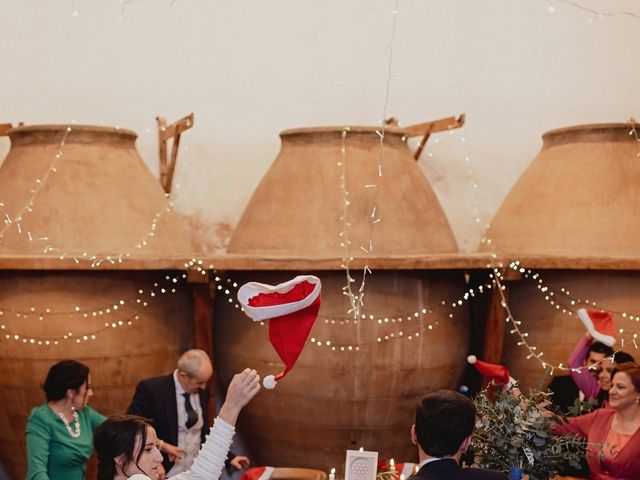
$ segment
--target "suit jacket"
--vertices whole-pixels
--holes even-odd
[[[574,402],[579,396],[579,391],[578,387],[573,379],[570,375],[563,375],[559,376],[555,376],[549,384],[548,389],[553,393],[552,402],[562,413],[568,413],[569,407],[573,406]]]
[[[560,412],[567,414],[569,407],[573,406],[576,399],[579,398],[579,388],[571,375],[562,375],[553,378],[548,387],[549,390],[553,393],[552,402],[557,407]],[[600,390],[595,399],[597,403],[594,408],[601,408],[605,405],[608,398],[608,391]]]
[[[127,414],[138,415],[151,420],[157,434],[158,438],[177,446],[178,438],[178,419],[175,384],[172,374],[143,380],[138,383],[132,401],[127,410]],[[199,398],[203,416],[203,427],[201,431],[201,444],[210,432],[210,425],[208,414],[209,391],[205,389],[199,392]],[[163,463],[167,472],[173,464],[163,454],[164,459]]]
[[[418,480],[508,480],[507,474],[493,470],[474,468],[461,468],[455,460],[450,458],[438,460],[430,462],[425,465],[411,478]]]

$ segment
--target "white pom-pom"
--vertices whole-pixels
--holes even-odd
[[[477,360],[476,356],[474,355],[469,355],[467,358],[468,363],[471,364],[475,364]]]
[[[269,375],[263,378],[263,386],[267,389],[274,389],[276,385],[276,383],[274,375]]]

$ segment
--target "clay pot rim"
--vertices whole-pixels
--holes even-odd
[[[11,137],[12,134],[28,133],[35,132],[60,132],[69,127],[72,129],[69,135],[71,135],[75,132],[106,133],[115,134],[123,136],[129,136],[136,140],[138,134],[132,130],[106,126],[79,124],[33,124],[14,127],[8,130],[7,134]]]
[[[376,131],[381,131],[381,126],[353,126],[346,125],[342,126],[329,126],[309,127],[295,128],[283,130],[280,134],[280,137],[300,135],[316,133],[321,134],[334,134],[341,136],[343,131],[347,128],[349,129],[348,134],[372,134],[376,135]],[[406,130],[400,127],[394,126],[387,126],[385,129],[385,133],[401,136],[409,134]]]
[[[628,123],[605,123],[583,124],[576,125],[549,130],[542,135],[543,140],[548,137],[570,133],[579,132],[584,133],[596,131],[609,131],[621,129],[632,129],[632,125],[629,121]],[[633,124],[636,129],[640,130],[640,124]]]

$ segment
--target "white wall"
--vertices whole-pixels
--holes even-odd
[[[0,0],[0,121],[36,123],[80,123],[117,125],[138,131],[140,152],[153,170],[158,171],[154,117],[160,113],[172,121],[192,111],[196,114],[196,127],[185,134],[177,175],[176,203],[183,212],[202,215],[206,222],[236,224],[253,190],[279,150],[278,133],[285,128],[317,125],[378,124],[383,110],[394,0],[174,0],[138,0],[127,4],[122,18],[119,0]],[[543,131],[576,123],[622,122],[639,111],[637,88],[640,55],[637,44],[640,20],[626,16],[597,18],[557,0],[399,0],[392,71],[398,75],[391,83],[388,112],[406,125],[466,111],[469,120],[463,131],[438,136],[420,163],[434,185],[463,248],[475,249],[484,224],[489,220],[511,185],[538,151]],[[583,5],[605,11],[640,9],[636,0],[580,0]],[[476,181],[481,221],[476,224],[471,180]],[[468,175],[464,157],[469,155],[474,174]],[[7,151],[7,140],[0,141],[0,155]]]

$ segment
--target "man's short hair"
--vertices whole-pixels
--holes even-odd
[[[178,370],[183,372],[192,377],[196,376],[205,362],[211,364],[210,360],[207,354],[204,350],[196,349],[191,349],[184,352],[180,357],[177,364]]]
[[[476,415],[476,408],[472,401],[459,393],[449,390],[441,390],[429,394],[422,398],[416,410],[415,427],[416,437],[421,448],[427,455],[440,458],[453,455],[458,452],[463,441],[472,434],[475,425]]]
[[[635,361],[634,357],[630,354],[626,352],[620,351],[614,353],[614,363],[619,364],[630,362],[635,363]]]
[[[612,348],[608,346],[601,342],[594,342],[589,348],[588,352],[593,352],[603,354],[607,357],[611,356],[614,352]]]

